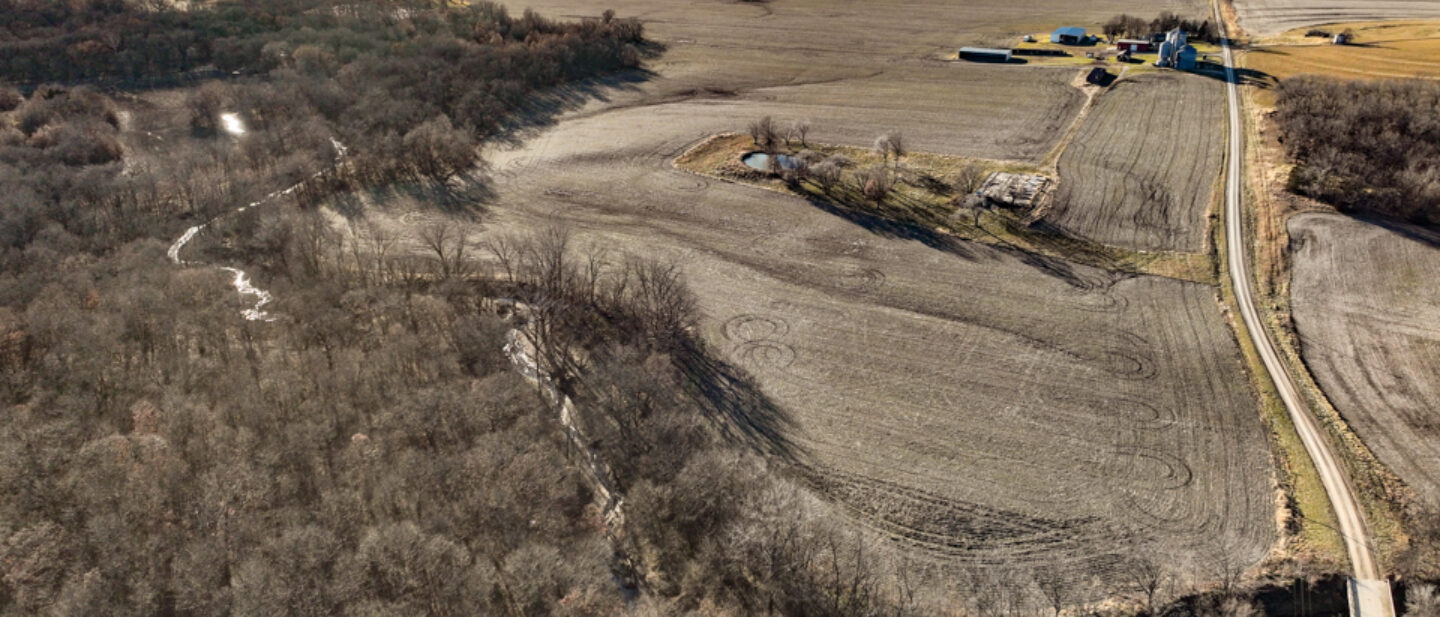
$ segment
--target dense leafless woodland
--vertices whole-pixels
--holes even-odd
[[[1345,82],[1303,76],[1281,82],[1278,91],[1276,119],[1286,150],[1296,163],[1289,180],[1292,191],[1333,204],[1347,211],[1390,217],[1430,225],[1440,224],[1440,84],[1420,80],[1404,81]]]
[[[644,47],[637,24],[608,15],[567,26],[485,4],[407,19],[377,18],[380,5],[346,5],[355,14],[315,12],[318,2],[244,3],[179,15],[120,3],[6,3],[5,74],[12,81],[155,76],[209,62],[248,74],[189,90],[183,138],[130,127],[157,143],[126,148],[126,112],[110,95],[88,86],[0,87],[0,355],[5,410],[0,439],[0,613],[11,615],[663,614],[703,607],[710,613],[883,614],[916,606],[902,581],[872,561],[864,539],[826,523],[820,505],[770,471],[762,458],[724,428],[763,399],[690,337],[694,306],[674,267],[571,246],[563,229],[496,239],[482,247],[439,226],[423,233],[430,256],[401,255],[385,232],[362,223],[340,232],[314,206],[356,189],[402,182],[474,217],[473,193],[454,175],[472,166],[476,142],[497,135],[511,119],[534,120],[535,90],[637,64]],[[627,496],[624,520],[607,518],[549,400],[519,374],[501,350],[516,327],[537,334],[546,375],[586,408],[585,429]],[[297,192],[216,223],[189,250],[195,260],[224,258],[247,264],[279,294],[275,322],[243,321],[222,271],[171,265],[165,249],[184,228],[298,182]],[[195,24],[214,18],[216,24],[260,24],[179,60],[146,44],[206,39]],[[239,143],[217,135],[217,115],[241,109],[249,132]],[[82,55],[95,42],[126,47],[120,71],[115,54]],[[40,64],[71,49],[71,74]],[[353,153],[335,167],[336,140]],[[137,23],[158,37],[134,42]]]
[[[1045,614],[1118,592],[1152,614],[1186,593],[1184,579],[1153,554],[1134,554],[1121,580],[1083,581],[993,563],[949,570],[906,563],[892,547],[856,529],[786,473],[785,414],[695,337],[696,306],[676,267],[578,244],[560,227],[475,242],[440,225],[422,230],[423,252],[400,251],[391,232],[366,222],[355,194],[415,190],[456,216],[483,216],[475,148],[582,96],[564,87],[636,68],[655,49],[637,23],[610,14],[565,24],[487,3],[249,1],[178,13],[157,2],[0,0],[0,116],[0,495],[0,615],[804,615]],[[215,220],[186,253],[195,263],[239,262],[276,294],[274,321],[246,321],[224,271],[172,264],[166,249],[188,226]],[[534,337],[542,377],[576,402],[587,443],[576,444],[551,402],[501,351],[518,330]],[[184,89],[175,131],[130,114],[136,86],[181,82],[197,73],[226,75]],[[1177,613],[1249,615],[1249,602],[1216,596],[1174,604]],[[248,130],[243,141],[221,135],[219,114],[239,111]],[[215,218],[293,184],[298,190],[241,213]],[[596,496],[607,485],[623,494],[623,517]],[[597,479],[590,457],[606,462]],[[337,166],[337,142],[350,152]]]

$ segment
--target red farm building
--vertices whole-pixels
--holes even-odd
[[[1148,40],[1136,39],[1122,39],[1116,42],[1116,48],[1121,51],[1128,51],[1134,53],[1138,53],[1151,52],[1155,51],[1154,43]]]

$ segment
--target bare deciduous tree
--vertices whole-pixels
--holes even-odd
[[[1235,595],[1244,573],[1249,564],[1244,561],[1236,540],[1221,531],[1213,535],[1210,542],[1204,548],[1200,559],[1207,577],[1220,583],[1220,592],[1227,597]]]
[[[883,202],[890,193],[894,186],[894,181],[890,172],[883,167],[878,166],[862,170],[858,175],[858,182],[863,195],[868,199],[877,203]]]
[[[1061,611],[1073,601],[1074,586],[1071,581],[1072,574],[1057,567],[1049,566],[1042,566],[1032,571],[1032,577],[1037,588],[1052,610],[1055,617],[1059,617]]]
[[[447,116],[439,116],[418,126],[403,137],[404,146],[409,151],[412,163],[419,174],[438,184],[445,184],[451,178],[471,165],[477,158],[476,143],[468,132],[454,128]]]
[[[483,244],[485,248],[498,262],[504,274],[505,280],[513,282],[517,280],[517,267],[522,254],[519,240],[512,235],[502,234],[487,237]]]
[[[774,148],[777,137],[777,129],[773,119],[769,116],[764,116],[758,120],[751,122],[748,127],[749,133],[754,144],[768,151]]]
[[[811,128],[810,121],[802,119],[793,122],[790,128],[790,134],[799,139],[803,147],[808,147],[808,143],[807,138]]]
[[[429,252],[433,255],[439,277],[443,280],[464,276],[468,271],[467,255],[470,243],[461,231],[450,222],[438,222],[423,227],[420,231],[420,239]]]
[[[1425,584],[1417,584],[1406,590],[1406,614],[1410,617],[1440,617],[1440,594],[1433,585]]]
[[[1151,549],[1137,547],[1125,556],[1119,572],[1122,582],[1128,591],[1137,594],[1147,615],[1156,615],[1155,608],[1168,602],[1176,583],[1175,576],[1166,563],[1156,558],[1155,552]]]
[[[882,161],[888,163],[893,159],[895,166],[899,165],[901,158],[905,156],[908,152],[902,135],[897,132],[890,132],[882,135],[878,137],[874,145],[875,151],[882,156]]]
[[[811,170],[811,176],[822,189],[828,195],[840,180],[842,172],[841,168],[833,162],[827,160],[815,166]]]
[[[986,176],[985,169],[979,165],[974,163],[970,163],[965,165],[957,172],[953,182],[953,187],[957,193],[963,195],[972,193],[978,189]]]

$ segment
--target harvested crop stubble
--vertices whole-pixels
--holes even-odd
[[[1335,23],[1313,28],[1299,28],[1276,35],[1258,38],[1240,55],[1243,66],[1256,72],[1256,76],[1264,80],[1283,83],[1291,78],[1306,75],[1350,81],[1389,81],[1417,77],[1429,80],[1440,79],[1440,19],[1422,20]],[[1349,31],[1355,44],[1334,45],[1328,35]],[[1275,95],[1266,91],[1256,97],[1256,102],[1266,106],[1275,105]],[[1347,98],[1365,101],[1368,95],[1347,93]],[[1327,38],[1309,35],[1326,34]]]
[[[1222,155],[1223,100],[1221,87],[1212,80],[1197,76],[1168,73],[1140,76],[1117,83],[1112,90],[1102,95],[1078,134],[1059,160],[1061,183],[1048,220],[1074,234],[1108,244],[1143,250],[1201,251],[1206,230],[1206,213]]]
[[[732,418],[740,435],[783,436],[782,443],[758,445],[789,450],[804,478],[864,523],[903,539],[920,555],[950,563],[1063,563],[1079,572],[1103,571],[1115,563],[1120,536],[1168,540],[1199,554],[1223,540],[1247,558],[1260,558],[1272,538],[1270,477],[1257,409],[1243,375],[1237,346],[1215,307],[1213,288],[1154,277],[1126,277],[1057,260],[956,241],[932,245],[879,229],[871,231],[790,195],[704,179],[667,167],[667,158],[685,150],[702,109],[715,131],[742,124],[765,106],[741,101],[683,101],[565,120],[517,151],[502,153],[488,233],[506,233],[560,219],[577,231],[579,243],[678,261],[699,298],[705,339],[754,376],[780,411]],[[619,149],[613,136],[628,136]]]
[[[675,169],[669,162],[698,141],[771,114],[782,125],[808,117],[813,141],[868,147],[881,132],[900,131],[913,150],[991,158],[1041,158],[1059,134],[1047,136],[1045,118],[1074,117],[1074,94],[1058,94],[1074,70],[976,66],[925,59],[952,46],[960,27],[966,36],[1033,31],[1014,24],[1075,19],[1075,3],[838,2],[781,0],[765,4],[624,0],[615,9],[645,17],[647,31],[669,46],[650,80],[538,131],[518,149],[491,153],[496,198],[476,239],[563,222],[576,233],[576,243],[677,262],[699,298],[704,339],[754,376],[774,407],[733,411],[720,419],[740,438],[788,458],[816,490],[855,514],[856,520],[903,539],[920,555],[946,563],[1066,564],[1079,582],[1116,562],[1117,536],[1174,540],[1179,563],[1222,543],[1253,563],[1273,541],[1273,496],[1264,435],[1233,336],[1218,312],[1211,287],[1155,277],[1126,277],[1052,258],[943,238],[929,230],[841,216],[793,195],[709,179]],[[1149,5],[1107,0],[1077,9],[1095,20]],[[593,11],[580,0],[548,0],[535,8],[563,15]],[[1164,7],[1204,9],[1186,2]]]
[[[1308,214],[1293,217],[1288,225],[1295,252],[1291,288],[1294,317],[1304,359],[1321,387],[1353,429],[1386,465],[1421,496],[1433,502],[1440,493],[1440,374],[1440,288],[1433,284],[1440,276],[1440,235],[1397,224],[1379,225],[1338,215]]]
[[[1235,0],[1240,26],[1251,35],[1269,35],[1304,26],[1342,22],[1401,19],[1440,18],[1440,4],[1431,0],[1344,0],[1339,2],[1319,3],[1309,0]]]
[[[714,99],[716,103],[735,98],[774,102],[777,106],[756,113],[773,115],[782,126],[797,118],[810,118],[817,141],[867,147],[880,132],[899,131],[914,150],[981,157],[1039,160],[1054,144],[1084,100],[1078,93],[1062,86],[1074,76],[1073,69],[1045,69],[1032,66],[987,66],[938,60],[960,44],[1018,39],[1020,34],[1064,22],[1097,23],[1117,13],[1148,7],[1203,13],[1206,4],[1193,0],[1170,0],[1157,5],[1130,0],[1103,0],[1082,5],[1054,0],[1018,4],[999,0],[959,3],[936,0],[839,3],[827,0],[784,0],[761,4],[711,0],[689,3],[628,0],[614,4],[620,14],[641,15],[648,35],[667,45],[665,54],[649,66],[660,77],[649,85],[657,94]],[[532,6],[557,15],[593,14],[594,3],[577,0],[544,0]],[[743,122],[725,130],[743,129]]]

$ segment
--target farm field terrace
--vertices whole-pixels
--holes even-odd
[[[769,114],[782,124],[808,118],[815,142],[865,148],[881,133],[899,131],[915,151],[1039,164],[1079,110],[1084,96],[1070,85],[1075,68],[984,66],[933,60],[936,50],[1076,20],[1100,21],[1122,11],[1205,10],[1203,5],[1102,2],[1077,10],[1070,2],[1021,7],[996,2],[958,8],[948,3],[836,5],[826,2],[672,4],[653,1],[617,2],[617,13],[639,15],[669,52],[650,67],[656,75],[531,133],[520,147],[491,152],[496,198],[474,239],[560,222],[573,230],[579,243],[676,261],[699,296],[704,338],[751,372],[788,418],[784,435],[795,444],[794,470],[863,523],[910,543],[917,554],[945,563],[1063,564],[1078,578],[1113,568],[1124,545],[1173,546],[1185,556],[1223,549],[1253,564],[1268,551],[1275,537],[1273,477],[1258,408],[1211,286],[1152,276],[1119,274],[1050,256],[962,241],[935,243],[849,221],[794,196],[675,170],[671,161],[698,142]],[[587,14],[588,3],[542,2],[536,9],[554,15]]]
[[[981,170],[980,179],[995,171],[1046,175],[1042,169],[1026,163],[960,157],[910,151],[901,163],[887,167],[897,180],[893,192],[879,203],[866,199],[860,188],[863,172],[883,164],[882,157],[872,149],[793,141],[776,152],[800,157],[807,150],[826,156],[840,155],[854,162],[853,167],[843,171],[838,183],[828,190],[812,176],[792,183],[746,166],[743,159],[757,148],[749,135],[719,134],[690,149],[674,161],[677,167],[723,181],[746,183],[799,196],[862,225],[890,228],[890,233],[909,234],[936,244],[961,239],[987,244],[1007,250],[1026,251],[1117,272],[1157,275],[1203,283],[1215,283],[1215,265],[1209,254],[1165,251],[1138,251],[1096,242],[1032,225],[1033,208],[969,206],[948,179],[956,178],[968,165]]]

